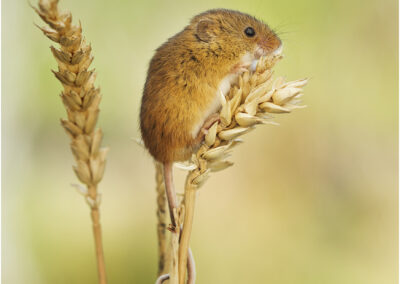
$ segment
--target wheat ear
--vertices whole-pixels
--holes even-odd
[[[184,202],[185,212],[179,250],[179,284],[185,284],[187,256],[192,226],[197,189],[208,179],[210,173],[226,169],[234,164],[227,160],[232,148],[241,142],[238,137],[254,129],[257,124],[277,124],[272,121],[270,114],[290,113],[294,109],[306,107],[299,106],[302,89],[306,84],[308,80],[304,79],[285,83],[283,78],[272,79],[272,68],[282,55],[272,55],[260,59],[254,72],[246,72],[240,76],[237,83],[230,90],[227,96],[221,95],[222,108],[220,112],[220,121],[213,124],[205,137],[205,141],[198,151],[192,157],[192,165],[186,168],[191,168],[186,180]]]
[[[106,284],[106,277],[99,211],[100,196],[96,187],[103,177],[104,171],[106,154],[109,148],[100,148],[103,135],[101,129],[95,129],[99,112],[99,105],[101,98],[99,89],[94,86],[96,74],[93,69],[88,70],[93,58],[91,54],[91,46],[86,44],[83,38],[81,26],[72,25],[72,15],[68,12],[62,12],[57,8],[58,0],[39,0],[38,8],[33,7],[42,20],[47,23],[49,27],[39,27],[48,38],[59,44],[60,48],[51,46],[51,50],[58,64],[58,70],[53,72],[56,77],[62,84],[64,89],[60,95],[67,112],[67,119],[61,119],[61,124],[71,138],[71,147],[76,163],[73,169],[78,178],[86,187],[76,186],[84,196],[91,210],[91,215],[97,260],[99,283]]]

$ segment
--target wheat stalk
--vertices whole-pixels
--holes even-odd
[[[164,178],[163,171],[163,167],[161,163],[155,161],[156,173],[156,181],[157,203],[157,221],[158,221],[157,225],[158,245],[158,276],[162,275],[164,271],[167,261],[166,256],[167,258],[167,242],[166,237],[167,239],[166,232],[167,226],[166,222],[167,218],[166,209],[166,200]]]
[[[61,119],[61,124],[71,138],[70,146],[77,165],[72,167],[78,179],[87,187],[76,185],[85,198],[91,210],[91,215],[97,260],[99,283],[106,284],[106,277],[99,212],[100,196],[96,187],[104,175],[105,161],[108,148],[100,148],[103,135],[101,129],[95,129],[99,113],[99,105],[101,98],[99,89],[94,86],[96,74],[93,69],[88,70],[93,58],[91,54],[91,46],[86,44],[83,38],[81,25],[72,25],[72,15],[68,12],[62,12],[57,8],[58,0],[39,0],[38,8],[32,7],[49,27],[39,27],[48,38],[59,44],[60,48],[51,46],[51,50],[58,64],[58,70],[53,72],[56,77],[63,85],[63,90],[60,96],[67,111],[67,119]]]
[[[196,194],[199,187],[205,183],[210,173],[226,169],[234,164],[227,160],[232,148],[241,142],[238,137],[254,129],[257,124],[277,124],[272,121],[270,114],[290,113],[294,109],[306,107],[299,106],[302,89],[306,84],[308,80],[304,79],[285,83],[283,78],[272,79],[272,68],[282,55],[272,55],[260,59],[254,72],[247,71],[240,76],[237,83],[230,90],[227,96],[221,95],[222,107],[220,111],[220,121],[213,124],[205,137],[205,141],[198,151],[192,156],[190,170],[186,179],[185,188],[184,204],[185,212],[179,247],[179,284],[184,284],[185,280],[189,244],[192,227]]]

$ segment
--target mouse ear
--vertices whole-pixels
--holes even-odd
[[[213,39],[215,35],[214,30],[214,23],[210,20],[202,20],[198,22],[196,28],[197,35],[200,40],[206,42],[208,42]]]

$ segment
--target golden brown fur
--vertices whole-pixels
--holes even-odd
[[[223,78],[229,74],[234,73],[243,55],[249,52],[253,53],[258,45],[266,52],[271,52],[281,45],[280,40],[265,24],[246,14],[229,10],[219,9],[205,12],[194,17],[189,25],[158,48],[150,63],[146,82],[144,88],[140,116],[140,123],[143,141],[153,157],[160,162],[169,162],[187,160],[190,156],[193,150],[199,146],[191,134],[193,127],[204,119],[203,115],[214,101],[219,84]],[[252,27],[256,33],[254,37],[247,37],[243,31],[248,27]]]

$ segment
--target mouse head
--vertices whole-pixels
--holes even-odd
[[[194,17],[190,24],[197,40],[209,45],[216,52],[220,52],[232,57],[239,57],[246,53],[251,53],[256,58],[276,51],[281,48],[281,41],[273,31],[264,23],[249,15],[237,11],[222,9],[216,9],[207,11]]]

